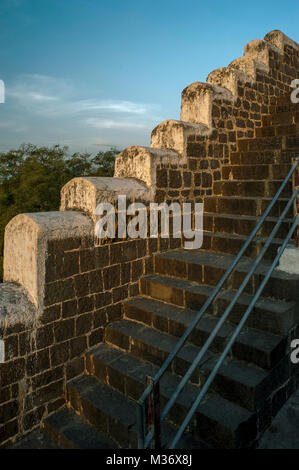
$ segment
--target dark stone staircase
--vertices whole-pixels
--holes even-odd
[[[282,98],[273,108],[273,115],[264,117],[263,126],[255,130],[255,138],[238,140],[237,151],[230,155],[230,164],[222,167],[221,180],[214,183],[213,195],[204,198],[204,230],[203,245],[200,250],[190,251],[178,249],[154,256],[154,273],[143,277],[140,282],[140,295],[123,303],[123,318],[110,324],[105,330],[105,342],[85,354],[85,375],[68,382],[66,393],[66,407],[46,419],[43,425],[50,438],[63,448],[137,448],[136,408],[134,401],[140,397],[145,387],[145,376],[155,374],[233,260],[280,186],[291,166],[291,161],[299,147],[299,114],[291,103]],[[209,392],[198,408],[177,448],[241,448],[255,446],[260,436],[295,388],[297,372],[289,357],[289,344],[299,320],[298,300],[299,294],[299,277],[275,270],[247,322],[212,384]],[[286,188],[270,215],[234,272],[160,382],[162,409],[191,363],[250,268],[253,259],[260,251],[291,194],[291,182]],[[162,426],[163,446],[169,443],[177,427],[181,423],[237,323],[246,309],[290,227],[293,215],[290,211],[262,262],[251,279],[213,343],[170,412],[168,420]]]
[[[255,138],[237,140],[237,151],[230,154],[229,164],[221,167],[221,180],[215,182],[213,186],[213,196],[207,196],[204,200],[204,238],[203,249],[236,255],[276,193],[290,169],[291,163],[299,148],[299,114],[295,105],[290,102],[289,97],[282,97],[277,100],[278,104],[273,107],[273,115],[264,117],[262,127],[255,129]],[[274,208],[265,222],[245,254],[249,257],[256,257],[260,251],[292,193],[292,182],[290,181],[286,186]],[[293,215],[291,209],[287,217],[284,221],[264,259],[273,259],[291,225]]]

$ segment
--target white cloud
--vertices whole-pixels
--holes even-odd
[[[7,121],[3,122],[0,122],[0,128],[11,128],[13,124],[11,121]]]
[[[20,101],[24,103],[25,104],[32,100],[35,101],[54,101],[58,100],[58,97],[50,96],[35,92],[31,92],[22,90],[18,91],[8,90],[7,95]]]
[[[35,93],[33,92],[28,94],[28,96],[34,100],[41,101],[54,101],[58,100],[58,98],[53,96],[49,96],[38,93]]]
[[[81,119],[84,115],[88,118],[97,118],[102,122],[101,127],[107,128],[118,127],[144,127],[141,123],[130,124],[124,124],[116,118],[119,115],[135,115],[142,116],[146,119],[154,120],[152,114],[159,110],[158,106],[151,104],[137,103],[132,101],[107,99],[103,100],[94,98],[78,100],[74,98],[76,91],[70,81],[64,79],[35,74],[31,75],[27,74],[20,77],[11,85],[7,84],[7,100],[11,101],[18,106],[22,106],[32,113],[50,118],[73,116],[76,114],[80,114]]]
[[[86,101],[81,101],[74,103],[78,108],[78,110],[82,111],[86,111],[103,110],[122,113],[137,114],[147,114],[153,106],[149,105],[141,104],[128,101],[106,100],[84,100]]]
[[[87,120],[86,118],[86,123],[92,127],[100,129],[111,129],[132,128],[145,128],[146,126],[145,124],[141,123],[134,122],[128,121],[123,121],[104,119],[103,120],[99,119],[92,118],[88,118]]]
[[[51,143],[53,141],[69,145],[73,148],[91,148],[95,146],[109,146],[118,145],[122,147],[126,144],[131,145],[137,140],[140,145],[150,135],[150,131],[160,120],[160,107],[150,103],[142,103],[121,99],[101,99],[93,96],[88,97],[85,90],[83,99],[78,98],[79,93],[71,81],[66,79],[37,74],[25,74],[20,76],[12,83],[6,83],[7,97],[4,110],[6,110],[6,123],[0,124],[2,140],[10,135],[10,139],[17,143],[17,134],[27,141]]]
[[[35,74],[24,74],[17,79],[12,85],[6,83],[7,97],[16,101],[18,105],[29,107],[33,107],[33,111],[35,105],[42,101],[57,101],[64,100],[69,96],[70,96],[73,90],[69,80],[59,79],[52,77]]]

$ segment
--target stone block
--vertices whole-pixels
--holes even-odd
[[[71,237],[78,238],[93,235],[93,224],[86,215],[75,212],[67,211],[69,212],[51,212],[45,213],[23,214],[17,216],[12,219],[6,227],[5,234],[4,267],[4,280],[18,283],[26,289],[33,303],[37,307],[39,315],[43,311],[45,292],[46,268],[46,261],[48,245],[48,241],[67,239]]]

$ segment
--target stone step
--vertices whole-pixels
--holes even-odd
[[[293,112],[295,104],[291,102],[290,97],[289,98],[289,102],[290,103],[286,102],[282,104],[271,105],[269,108],[270,113],[276,115],[282,114],[285,113]]]
[[[299,136],[297,135],[295,136],[286,136],[285,139],[284,147],[288,152],[289,153],[293,151],[295,152],[295,155],[293,156],[298,156],[299,148]]]
[[[284,105],[288,105],[292,104],[291,100],[290,99],[290,94],[285,94],[287,95],[283,95],[279,96],[276,98],[274,103],[270,105],[271,112],[275,112],[273,110],[278,106]]]
[[[259,217],[239,215],[229,214],[218,214],[206,212],[203,215],[203,230],[215,233],[223,233],[249,236],[259,222]],[[278,218],[272,217],[268,217],[264,222],[257,233],[257,236],[264,237],[268,237],[277,223]],[[287,235],[293,222],[293,219],[284,219],[275,235],[276,237],[284,239]]]
[[[280,164],[287,164],[291,165],[292,159],[295,156],[292,151],[284,151],[280,149],[270,150],[258,149],[254,151],[246,151],[244,150],[230,153],[230,163],[233,165],[257,165]]]
[[[115,447],[126,448],[138,448],[138,441],[136,417],[136,406],[134,401],[125,396],[121,393],[92,376],[85,375],[72,381],[67,384],[67,397],[69,405],[89,423],[115,443]],[[161,425],[162,445],[165,446],[174,437],[176,430],[174,426],[167,422]],[[195,448],[200,447],[200,443],[193,438],[190,434],[185,434],[180,440],[177,448]]]
[[[57,445],[53,440],[49,438],[48,434],[42,429],[38,429],[31,432],[24,437],[17,441],[13,444],[6,448],[14,450],[16,449],[23,450],[37,450],[41,449],[46,450],[60,449]]]
[[[271,137],[249,138],[239,139],[237,142],[237,151],[243,151],[247,152],[250,151],[273,150],[280,150],[282,147],[282,136],[273,136]]]
[[[233,448],[246,447],[254,440],[257,430],[256,415],[216,394],[208,393],[198,408],[190,425],[196,438],[219,448]],[[138,400],[145,389],[145,376],[153,376],[158,372],[158,367],[145,361],[103,343],[86,354],[86,367],[88,372],[133,400]],[[182,422],[199,392],[199,387],[188,383],[184,388],[168,416],[170,420],[177,424]],[[178,385],[180,378],[174,374],[166,372],[160,381],[160,402],[162,410]]]
[[[298,123],[296,124],[290,124],[280,125],[265,127],[255,128],[255,137],[258,138],[264,137],[281,136],[293,135],[297,135],[299,130],[299,125]]]
[[[257,165],[243,164],[241,165],[228,165],[222,166],[221,173],[222,180],[277,180],[284,179],[290,171],[290,164],[263,164]]]
[[[132,401],[124,398],[121,394],[90,376],[83,376],[70,381],[67,385],[67,403],[74,411],[103,434],[114,441],[115,447],[128,448],[137,448],[136,419],[136,407]]]
[[[126,318],[140,322],[146,325],[174,336],[181,337],[186,329],[194,319],[197,311],[186,308],[181,308],[159,301],[144,297],[137,297],[124,302],[124,313]],[[286,348],[286,341],[283,337],[252,328],[245,327],[237,338],[232,348],[232,355],[237,358],[243,360],[253,363],[265,369],[270,369],[284,357]],[[202,346],[215,327],[219,319],[214,316],[209,315],[205,315],[200,321],[189,338],[189,342],[198,346]],[[217,353],[221,353],[230,337],[235,329],[235,325],[227,321],[221,328],[211,346],[211,351]]]
[[[261,180],[233,181],[222,180],[213,182],[213,194],[221,196],[247,196],[260,197],[274,197],[281,186],[284,180],[259,181]],[[290,197],[292,193],[292,183],[291,181],[286,184],[284,189],[281,194],[282,197]]]
[[[176,306],[199,311],[213,290],[212,286],[201,284],[186,280],[159,275],[149,275],[142,278],[140,284],[141,294],[165,302],[170,303]],[[273,316],[273,323],[284,314],[290,315],[289,322],[294,321],[295,305],[294,303],[279,301],[276,299],[261,297],[257,302],[248,319],[247,326],[256,328],[273,334],[273,330],[269,329],[270,318]],[[220,316],[228,305],[236,292],[230,289],[223,289],[218,295],[206,312],[212,315]],[[233,323],[238,323],[245,312],[252,299],[252,295],[246,293],[242,293],[227,319]],[[289,323],[286,319],[284,323]]]
[[[237,255],[246,241],[248,237],[244,235],[238,235],[203,231],[203,240],[202,249],[218,253],[225,253]],[[245,252],[245,256],[253,258],[257,257],[266,242],[267,238],[260,237],[256,237],[251,243]],[[279,248],[283,244],[283,239],[274,238],[262,259],[273,260],[276,255]]]
[[[234,261],[235,257],[228,254],[222,254],[201,250],[192,250],[176,249],[155,255],[154,261],[155,273],[202,283],[212,286],[216,285]],[[276,302],[276,311],[281,306],[280,312],[284,316],[294,310],[295,302],[299,295],[299,276],[286,273],[275,268],[263,291],[263,296],[283,301],[284,302]],[[235,269],[224,285],[224,288],[231,289],[237,289],[252,266],[252,259],[244,257],[242,257]],[[254,294],[272,264],[268,261],[262,261],[256,269],[245,288],[245,293]],[[275,329],[275,333],[284,334],[294,325],[287,323],[284,328],[279,322],[276,317],[272,329],[276,325],[283,330]]]
[[[72,411],[67,408],[63,408],[49,417],[45,419],[43,425],[50,438],[62,449],[112,449],[116,447],[115,443],[110,439],[98,431],[95,427],[84,421]]]
[[[295,134],[280,136],[260,137],[239,139],[237,142],[237,152],[273,152],[277,154],[286,159],[285,153],[289,153],[293,150],[298,150],[298,144],[299,136]],[[285,160],[286,163],[289,160]]]
[[[261,217],[264,213],[271,202],[272,198],[249,197],[227,196],[205,196],[203,203],[204,205],[204,212],[209,213],[232,214],[246,216],[254,216]],[[279,198],[268,216],[276,217],[280,216],[289,200],[288,198]],[[286,217],[293,218],[293,210],[291,207]]]
[[[294,112],[298,111],[298,104],[292,102],[289,94],[288,96],[279,97],[276,99],[276,103],[271,105],[270,107],[270,111],[271,115],[278,115],[291,112]]]
[[[275,114],[262,116],[262,125],[266,127],[274,126],[287,125],[292,125],[298,123],[299,123],[299,113],[298,109],[294,109],[294,110]]]
[[[280,363],[269,373],[254,365],[232,358],[226,358],[211,385],[210,390],[219,393],[222,397],[235,403],[251,411],[259,410],[263,407],[267,398],[270,394],[271,390],[275,389],[286,380],[285,376],[289,371],[289,357],[286,362]],[[160,366],[175,346],[177,342],[177,337],[164,333],[130,320],[122,319],[107,326],[105,330],[105,342],[132,354],[137,357]],[[187,343],[176,356],[171,366],[171,371],[180,376],[184,375],[188,368],[193,362],[200,349],[195,345]],[[191,382],[195,384],[202,384],[215,365],[218,355],[208,351],[201,361],[200,366],[192,373]]]

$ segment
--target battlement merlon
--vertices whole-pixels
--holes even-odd
[[[152,192],[145,184],[132,178],[83,177],[71,179],[61,190],[61,210],[43,213],[26,213],[15,216],[6,226],[4,241],[4,281],[16,283],[24,288],[30,299],[37,309],[38,315],[42,313],[44,306],[46,275],[46,263],[49,243],[64,240],[67,249],[71,249],[79,244],[85,239],[94,240],[95,215],[96,207],[100,202],[117,204],[119,195],[126,195],[130,202],[138,201],[147,203],[151,200]]]
[[[268,33],[264,38],[251,41],[244,48],[244,55],[234,60],[227,66],[212,71],[207,77],[206,82],[195,82],[188,86],[182,91],[181,102],[181,121],[167,120],[157,125],[151,135],[151,147],[157,148],[172,149],[186,156],[187,143],[189,135],[207,137],[211,136],[214,129],[212,113],[213,103],[220,102],[229,106],[238,102],[238,84],[250,84],[253,88],[259,74],[269,75],[277,70],[271,70],[273,63],[271,57],[274,53],[282,60],[287,47],[297,51],[299,50],[298,44],[277,29]]]
[[[96,207],[101,203],[106,203],[117,204],[119,195],[125,195],[130,202],[141,202],[146,203],[151,201],[152,192],[143,181],[139,181],[132,177],[123,178],[119,177],[78,177],[71,180],[61,189],[61,202],[60,211],[81,211],[89,215],[94,223],[96,219],[95,215]]]
[[[49,242],[57,240],[65,240],[85,238],[93,236],[93,224],[89,217],[82,213],[71,211],[23,214],[18,215],[11,220],[6,227],[5,231],[4,248],[4,281],[12,281],[17,283],[24,287],[28,293],[39,314],[43,311],[44,304],[46,273],[46,261],[48,246]]]

